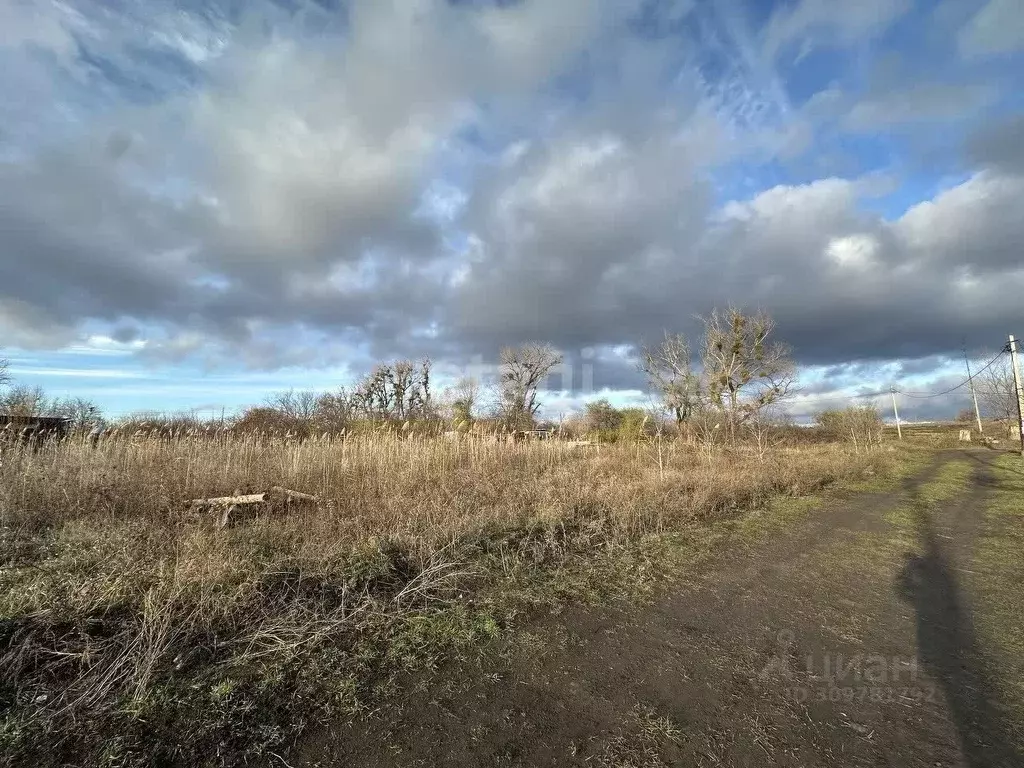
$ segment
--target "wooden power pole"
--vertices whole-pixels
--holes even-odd
[[[1024,457],[1024,390],[1022,390],[1021,377],[1018,363],[1016,347],[1017,343],[1012,333],[1009,337],[1009,348],[1016,396],[1018,415],[1018,428],[1021,445],[1021,453]]]
[[[896,425],[897,426],[898,436],[899,440],[902,440],[902,434],[899,416],[898,413],[895,396],[896,392],[895,387],[891,387],[890,392],[892,397],[892,401]]]
[[[968,379],[970,387],[979,434],[983,434],[983,430],[978,403],[974,386],[973,379],[966,350],[966,347],[964,347],[965,362],[967,367]]]

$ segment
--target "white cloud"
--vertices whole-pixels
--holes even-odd
[[[14,48],[25,45],[37,46],[53,53],[65,61],[75,52],[74,33],[85,33],[89,31],[89,25],[82,15],[67,5],[49,0],[6,0],[0,7],[0,48]]]
[[[14,366],[9,370],[14,377],[27,376],[44,376],[76,378],[123,379],[142,379],[151,377],[141,372],[90,368],[81,368],[77,369],[54,367],[41,367],[31,368]]]
[[[778,4],[775,9],[764,32],[764,49],[768,58],[775,58],[786,46],[799,42],[801,46],[801,56],[817,45],[847,46],[862,42],[882,32],[912,7],[912,0],[858,0],[854,2],[835,2],[831,0],[800,0],[794,4]]]
[[[958,34],[958,43],[961,54],[968,57],[1010,53],[1024,48],[1024,11],[1019,0],[989,0],[971,18]]]
[[[146,342],[140,338],[127,341],[121,341],[105,335],[90,335],[84,339],[83,343],[74,345],[62,350],[62,353],[80,355],[121,357],[130,355],[141,350],[145,347]]]
[[[974,175],[965,182],[941,193],[935,199],[913,205],[893,227],[909,251],[925,262],[936,267],[970,266],[982,271],[1001,271],[1022,266],[1019,250],[1021,226],[1018,214],[1019,201],[1024,195],[1024,177],[1001,175],[988,170]]]
[[[856,269],[864,269],[872,265],[879,246],[877,239],[870,235],[859,234],[835,238],[830,241],[826,250],[827,255],[840,267]]]

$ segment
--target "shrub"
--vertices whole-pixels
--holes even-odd
[[[883,422],[880,411],[872,406],[866,405],[822,411],[817,416],[817,421],[826,436],[833,440],[852,442],[858,450],[862,448],[867,449],[880,443]]]

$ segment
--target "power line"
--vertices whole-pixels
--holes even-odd
[[[1007,344],[983,367],[975,373],[960,383],[955,386],[940,392],[927,394],[923,393],[913,393],[897,390],[899,394],[916,399],[928,399],[942,396],[955,391],[965,386],[974,380],[978,376],[994,364],[1001,356],[1009,351]]]
[[[890,389],[886,389],[881,391],[855,394],[825,394],[819,395],[815,393],[798,393],[809,401],[813,400],[814,403],[825,402],[848,402],[855,399],[865,399],[890,395]]]
[[[833,394],[813,392],[805,392],[799,389],[795,394],[796,399],[801,399],[809,401],[820,402],[828,401],[845,402],[851,399],[866,398],[876,397],[882,395],[887,395],[889,391],[872,392],[852,394]]]
[[[1008,352],[1008,345],[1005,345],[989,362],[958,385],[936,393],[921,393],[907,392],[897,389],[896,393],[915,399],[929,399],[946,395],[958,390],[970,383],[999,360],[1003,354]],[[818,404],[824,402],[847,402],[852,399],[872,398],[889,395],[891,391],[887,389],[880,391],[856,394],[842,395],[828,395],[821,397],[810,394],[806,395],[807,399],[815,402],[807,404]],[[981,393],[985,390],[977,390]]]

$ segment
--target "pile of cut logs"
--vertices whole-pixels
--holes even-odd
[[[257,493],[242,494],[238,491],[230,496],[188,500],[189,513],[193,514],[208,511],[219,514],[219,527],[227,527],[236,523],[243,519],[251,519],[259,515],[262,511],[275,510],[287,510],[296,505],[315,505],[318,501],[318,497],[278,486],[272,486],[269,491]]]

